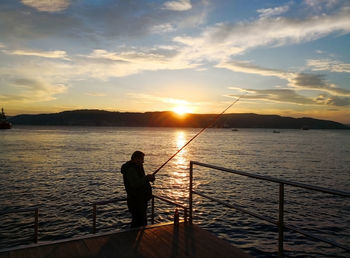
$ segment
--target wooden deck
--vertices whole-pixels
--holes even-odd
[[[28,247],[14,250],[10,250],[0,253],[0,258],[29,257],[37,258],[46,257],[116,257],[201,257],[250,257],[249,255],[225,241],[216,237],[215,235],[195,225],[180,223],[177,227],[172,224],[157,225],[128,231],[91,235],[77,239],[73,239],[50,243],[35,245]]]

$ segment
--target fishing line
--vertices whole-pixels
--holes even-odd
[[[207,126],[203,128],[194,136],[185,144],[178,150],[164,163],[156,170],[153,173],[153,175],[156,175],[159,171],[161,169],[171,160],[182,150],[188,145],[205,130],[210,127],[214,125],[221,115],[222,115],[231,107],[241,99],[247,92],[246,92],[243,94],[237,99],[232,103],[224,110],[213,119],[211,123],[210,121]]]

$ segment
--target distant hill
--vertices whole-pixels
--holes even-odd
[[[147,112],[143,113],[123,112],[112,112],[100,110],[75,110],[49,114],[25,115],[21,115],[13,116],[8,120],[15,125],[54,125],[77,126],[122,126],[145,127],[204,127],[217,116],[214,114],[188,114],[182,118],[172,112]],[[350,128],[340,123],[332,121],[309,118],[298,118],[284,117],[276,115],[261,115],[250,113],[243,113],[239,114],[225,114],[216,122],[215,127],[222,128],[274,128],[281,129],[285,128],[294,129],[299,129],[305,127],[311,129],[350,129]]]

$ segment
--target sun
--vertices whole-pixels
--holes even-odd
[[[191,109],[189,107],[185,106],[177,106],[173,108],[172,107],[172,111],[181,116],[185,115],[186,114],[191,112]]]

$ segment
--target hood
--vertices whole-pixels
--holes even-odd
[[[131,161],[127,161],[129,162],[124,163],[121,168],[121,173],[124,174],[125,174],[125,173],[129,167],[135,166],[135,164]]]

